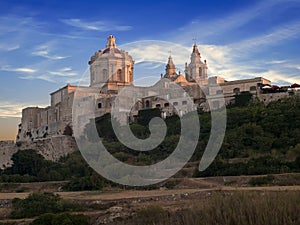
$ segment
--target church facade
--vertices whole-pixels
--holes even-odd
[[[236,95],[243,92],[249,92],[254,96],[267,103],[270,101],[290,95],[288,92],[268,93],[264,93],[261,88],[265,86],[271,86],[271,81],[261,77],[231,81],[227,81],[223,78],[216,76],[208,77],[208,66],[206,60],[202,60],[197,44],[193,46],[189,64],[186,62],[184,74],[177,72],[171,55],[169,56],[164,75],[160,78],[165,80],[162,84],[165,91],[163,97],[155,92],[146,90],[143,92],[142,88],[134,87],[133,83],[134,71],[134,62],[131,56],[125,50],[121,50],[117,48],[115,36],[110,35],[107,39],[107,44],[104,50],[99,50],[93,55],[88,63],[90,67],[90,86],[75,86],[68,84],[64,87],[50,94],[51,98],[51,105],[45,108],[33,107],[29,107],[22,110],[22,118],[17,137],[17,142],[32,142],[41,139],[64,135],[72,136],[73,132],[72,115],[72,111],[74,100],[78,94],[76,90],[80,90],[80,107],[84,109],[89,108],[92,112],[84,112],[92,114],[97,117],[105,114],[111,112],[112,105],[118,94],[123,88],[133,87],[142,92],[144,96],[137,101],[132,110],[125,113],[125,117],[132,121],[140,109],[160,108],[164,117],[177,113],[181,115],[185,113],[189,110],[184,98],[185,94],[179,98],[170,98],[168,92],[168,88],[174,85],[180,86],[193,101],[195,108],[199,107],[208,110],[207,102],[208,98],[213,102],[212,107],[219,108],[218,100],[224,97],[227,105],[234,101]],[[176,112],[173,106],[181,106],[182,112]]]

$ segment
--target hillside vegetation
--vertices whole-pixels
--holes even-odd
[[[250,102],[237,106],[230,106],[227,110],[227,129],[223,144],[217,157],[207,170],[201,173],[195,168],[194,176],[250,175],[295,172],[300,172],[300,97],[293,96],[270,104],[266,106],[259,102]],[[61,180],[71,181],[62,188],[66,190],[91,190],[100,189],[105,186],[114,184],[104,179],[90,168],[84,160],[79,152],[75,152],[57,162],[45,161],[43,157],[32,150],[23,150],[13,155],[13,166],[1,171],[0,182],[27,182]],[[149,165],[166,158],[175,149],[180,137],[180,118],[176,116],[168,117],[165,121],[167,125],[167,135],[163,142],[154,150],[146,152],[142,152],[131,150],[117,141],[112,128],[110,115],[106,114],[102,117],[96,119],[98,134],[88,132],[88,138],[93,142],[99,134],[103,139],[103,143],[114,156],[120,160],[133,165]],[[201,158],[210,134],[210,113],[198,111],[201,128],[199,142],[190,162],[198,162]],[[148,123],[153,115],[159,115],[158,109],[140,112],[137,123],[130,124],[133,133],[140,138],[147,138],[149,134]],[[91,121],[90,126],[95,121]]]

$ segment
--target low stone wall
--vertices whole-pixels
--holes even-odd
[[[36,150],[40,154],[47,160],[56,161],[60,159],[60,157],[64,156],[78,149],[74,138],[70,136],[62,135],[58,135],[60,136],[55,136],[43,139],[40,139],[33,142],[21,142],[17,145],[12,141],[0,141],[0,167],[1,169],[12,166],[12,161],[11,159],[12,155],[18,151],[29,149]]]

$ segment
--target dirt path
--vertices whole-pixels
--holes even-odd
[[[261,191],[265,190],[266,191],[288,191],[286,190],[300,191],[300,186],[280,186],[258,187],[238,187],[221,186],[217,187],[207,188],[201,189],[203,188],[182,189],[160,190],[128,190],[116,192],[87,191],[79,192],[54,192],[60,195],[63,199],[86,200],[115,200],[137,198],[155,197],[166,196],[179,195],[190,194],[200,192],[205,192],[218,190],[231,191],[255,191],[253,190]],[[18,198],[25,199],[30,193],[0,193],[0,200]]]

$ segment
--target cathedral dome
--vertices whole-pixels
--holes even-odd
[[[114,53],[118,53],[121,54],[121,51],[117,48],[106,48],[105,51],[104,49],[102,53],[104,54],[107,53],[112,53],[110,52]]]

